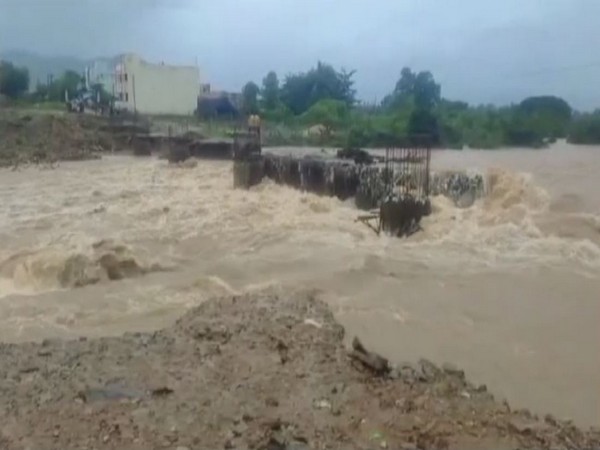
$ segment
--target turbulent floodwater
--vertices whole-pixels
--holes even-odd
[[[423,222],[425,231],[408,240],[380,237],[355,220],[359,213],[352,203],[318,197],[266,182],[250,191],[233,191],[231,162],[199,162],[196,167],[176,168],[158,160],[109,157],[99,161],[63,164],[56,170],[0,171],[0,340],[14,342],[55,337],[93,336],[156,328],[171,322],[186,309],[211,296],[275,286],[318,288],[350,335],[359,334],[366,344],[398,361],[426,357],[438,362],[451,361],[465,369],[472,380],[487,384],[499,398],[505,397],[514,405],[573,419],[581,425],[600,425],[600,354],[598,350],[600,305],[600,148],[559,145],[547,150],[435,152],[432,159],[433,169],[466,168],[487,172],[489,195],[469,209],[459,210],[442,197],[434,199],[434,214]],[[109,282],[110,273],[101,262],[121,260],[124,279]]]

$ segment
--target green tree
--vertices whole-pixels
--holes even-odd
[[[265,119],[272,122],[289,124],[294,121],[295,116],[292,112],[286,105],[281,102],[278,102],[275,108],[266,110],[265,109],[262,113]]]
[[[359,115],[354,117],[347,136],[346,147],[349,148],[372,147],[384,147],[395,144],[396,137],[405,135],[406,124],[403,118],[378,113],[372,111],[367,115]]]
[[[585,114],[574,116],[569,132],[568,141],[574,144],[584,144],[589,145],[596,144],[596,145],[600,144],[600,110],[599,110],[591,114]]]
[[[249,82],[242,88],[242,108],[245,114],[255,114],[259,112],[258,103],[258,95],[260,90],[257,84],[253,82]]]
[[[428,71],[418,72],[415,80],[413,90],[413,94],[416,108],[431,111],[434,107],[438,105],[441,99],[441,86],[435,82],[433,75]]]
[[[348,121],[349,113],[348,105],[344,101],[329,99],[322,99],[316,103],[304,114],[303,119],[310,125],[323,125],[327,135],[330,135],[334,129],[340,127]]]
[[[356,91],[354,88],[354,82],[353,77],[357,71],[351,70],[349,71],[343,68],[338,72],[336,73],[338,80],[338,85],[337,90],[338,100],[344,101],[348,106],[353,106],[356,102]]]
[[[600,113],[579,115],[574,115],[568,103],[559,97],[547,96],[525,98],[520,104],[503,107],[488,105],[473,106],[461,101],[452,101],[442,98],[440,85],[429,71],[414,72],[408,67],[403,68],[392,92],[379,104],[356,104],[353,78],[354,72],[338,71],[328,64],[320,62],[307,71],[288,75],[280,84],[276,74],[270,71],[263,80],[260,96],[264,115],[269,122],[291,124],[322,124],[328,133],[335,131],[335,138],[351,147],[392,145],[407,137],[427,135],[432,144],[461,148],[465,145],[475,148],[495,148],[503,146],[517,146],[538,147],[556,138],[566,136],[573,143],[594,143],[600,141]],[[257,111],[255,87],[245,91],[251,110]]]
[[[109,104],[111,102],[112,98],[111,94],[108,93],[102,84],[98,83],[90,86],[90,90],[96,99],[99,100],[100,104],[105,105]]]
[[[521,115],[531,129],[537,133],[547,138],[565,137],[571,121],[572,109],[566,101],[558,97],[551,96],[528,97],[520,103],[516,109],[515,114]]]
[[[404,67],[401,72],[401,77],[397,82],[394,91],[396,95],[407,97],[413,94],[415,89],[415,84],[417,76],[410,68]]]
[[[417,108],[430,111],[441,102],[441,89],[440,85],[436,83],[432,74],[428,71],[424,71],[417,73],[412,72],[410,68],[406,67],[401,70],[401,75],[395,86],[394,91],[384,99],[383,106],[392,110]]]
[[[505,136],[504,143],[510,146],[533,147],[540,147],[543,145],[544,137],[544,133],[540,131],[534,120],[530,117],[517,110],[513,110],[511,115],[506,122],[505,127]]]
[[[402,135],[421,140],[427,135],[432,143],[436,145],[440,143],[441,133],[436,108],[441,102],[441,88],[429,71],[424,71],[417,73],[413,72],[409,67],[404,67],[392,93],[386,97],[382,103],[382,107],[394,115],[392,130],[393,134],[398,137]],[[446,134],[455,140],[460,133],[454,127],[446,126]]]
[[[312,106],[321,100],[326,99],[338,100],[345,103],[349,106],[353,105],[355,101],[355,91],[353,88],[353,79],[354,71],[347,72],[346,70],[337,71],[330,65],[322,62],[318,62],[317,66],[305,73],[292,74],[287,76],[281,89],[281,98],[284,103],[294,114],[299,115],[304,113]]]
[[[23,96],[27,91],[29,87],[29,72],[27,68],[21,68],[15,67],[12,63],[4,61],[0,61],[0,93],[10,98],[17,98]]]
[[[40,83],[37,83],[35,91],[33,93],[32,98],[36,101],[40,102],[48,100],[48,85]]]
[[[292,111],[296,115],[304,113],[311,105],[309,96],[311,91],[310,80],[306,74],[291,74],[286,77],[281,90],[281,98],[286,107]]]
[[[263,85],[261,93],[263,108],[266,110],[275,110],[280,102],[280,93],[279,80],[276,73],[274,71],[270,71],[263,80]]]
[[[439,106],[441,110],[442,109],[446,111],[450,114],[459,114],[468,110],[469,108],[468,103],[461,101],[454,101],[445,99],[441,99]]]
[[[72,70],[68,70],[60,77],[54,80],[48,87],[48,99],[52,101],[65,101],[65,93],[66,91],[69,99],[70,99],[76,96],[78,92],[82,87],[84,79],[80,74]]]
[[[440,142],[440,131],[437,117],[430,111],[422,108],[417,108],[411,114],[407,126],[407,132],[409,139],[412,139],[418,142],[428,141],[431,145],[438,145]]]

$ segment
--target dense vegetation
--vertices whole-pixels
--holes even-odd
[[[576,144],[600,144],[600,110],[596,110],[593,114],[587,114],[577,115],[573,121],[569,135],[569,142]]]
[[[55,79],[49,79],[47,84],[38,83],[33,92],[29,92],[30,82],[29,72],[27,68],[16,67],[12,64],[4,61],[0,61],[0,93],[10,99],[15,100],[25,100],[35,102],[63,102],[65,99],[65,93],[70,98],[74,98],[83,87],[84,83],[84,79],[82,75],[72,70],[67,70],[59,77]],[[109,101],[109,95],[104,90],[101,84],[91,86],[91,90],[95,93],[98,92],[104,101]]]
[[[600,114],[575,114],[567,102],[557,97],[550,96],[530,97],[518,104],[502,107],[490,106],[472,106],[462,101],[453,101],[443,98],[441,86],[429,71],[415,72],[405,67],[393,89],[380,104],[364,104],[357,101],[353,78],[354,72],[336,71],[331,65],[320,62],[307,72],[287,75],[281,82],[275,72],[271,71],[263,79],[261,88],[251,81],[243,89],[244,111],[259,112],[274,128],[302,128],[320,143],[352,146],[382,146],[391,141],[412,136],[428,135],[434,145],[460,148],[467,146],[486,149],[507,146],[540,147],[559,138],[567,138],[574,143],[600,143]],[[280,138],[284,144],[286,137]]]
[[[454,101],[443,98],[441,86],[429,71],[414,72],[409,68],[404,68],[391,92],[378,104],[365,104],[357,101],[354,86],[354,71],[338,70],[326,63],[320,62],[308,71],[287,75],[282,81],[273,70],[263,78],[261,86],[253,82],[247,83],[242,90],[242,113],[247,114],[260,113],[272,131],[268,137],[272,143],[296,143],[300,140],[316,143],[353,147],[382,146],[401,138],[427,136],[434,145],[461,148],[465,146],[488,149],[505,146],[540,147],[563,137],[576,144],[600,144],[600,112],[582,114],[574,112],[567,102],[555,96],[531,97],[510,106],[473,106],[461,101]],[[26,68],[16,67],[8,62],[0,61],[0,94],[10,99],[24,99],[36,102],[63,102],[66,91],[71,99],[82,86],[82,76],[74,71],[68,71],[45,84],[38,84],[33,92],[29,92],[29,74]],[[93,87],[106,102],[108,95],[99,85]]]
[[[70,70],[65,72],[59,77],[50,81],[48,84],[38,84],[34,93],[33,94],[34,99],[40,101],[65,101],[65,91],[68,95],[68,98],[73,98],[76,94],[82,83],[82,76],[76,72]]]
[[[29,86],[29,73],[27,69],[16,67],[12,64],[10,62],[0,61],[0,94],[12,99],[15,99],[20,97],[27,93]]]

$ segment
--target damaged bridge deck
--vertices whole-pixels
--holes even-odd
[[[260,131],[250,130],[242,132],[236,131],[233,141],[213,141],[190,136],[168,139],[168,157],[171,162],[177,162],[192,157],[214,159],[233,159],[233,183],[235,188],[248,188],[259,183],[266,177],[280,184],[320,195],[334,196],[342,200],[353,198],[357,208],[369,212],[358,216],[357,220],[364,223],[378,233],[383,232],[397,236],[408,236],[419,230],[421,219],[431,213],[430,195],[447,195],[459,206],[468,206],[484,193],[483,178],[456,172],[431,173],[431,148],[427,145],[400,145],[386,149],[384,157],[375,157],[364,150],[348,149],[338,152],[337,159],[320,154],[303,156],[262,153]],[[153,136],[147,139],[158,139]]]
[[[343,200],[354,197],[357,208],[374,212],[358,217],[378,233],[382,231],[399,236],[407,236],[418,230],[421,218],[431,212],[429,197],[431,149],[426,146],[406,148],[391,148],[387,150],[383,163],[359,163],[342,159],[327,159],[314,156],[302,157],[261,154],[260,143],[246,135],[234,144],[234,186],[247,188],[260,182],[264,176],[278,183],[321,195],[334,196]]]

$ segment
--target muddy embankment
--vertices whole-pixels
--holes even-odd
[[[51,113],[38,113],[30,114],[17,110],[2,110],[0,116],[0,167],[11,167],[15,169],[32,164],[51,167],[59,161],[80,161],[100,158],[103,153],[123,152],[141,156],[157,154],[175,162],[184,160],[190,157],[214,159],[231,159],[231,141],[206,139],[199,133],[190,131],[180,134],[153,132],[154,125],[147,118],[115,117],[106,117],[83,114]]]
[[[352,344],[317,292],[272,291],[210,300],[189,311],[171,327],[152,333],[135,333],[111,338],[0,345],[0,449],[79,449],[84,448],[137,449],[160,448],[168,449],[243,448],[263,449],[372,448],[409,449],[478,448],[598,448],[600,433],[581,430],[569,422],[558,421],[550,416],[540,418],[524,410],[512,411],[507,402],[497,401],[484,387],[469,383],[461,370],[447,364],[440,367],[426,360],[390,367],[387,360],[364,349],[357,339]]]
[[[111,151],[116,147],[117,142],[111,133],[100,131],[102,119],[92,116],[86,116],[59,114],[27,114],[23,112],[5,110],[0,113],[0,167],[10,167],[17,168],[24,165],[35,164],[51,165],[59,161],[96,159],[102,152]]]

